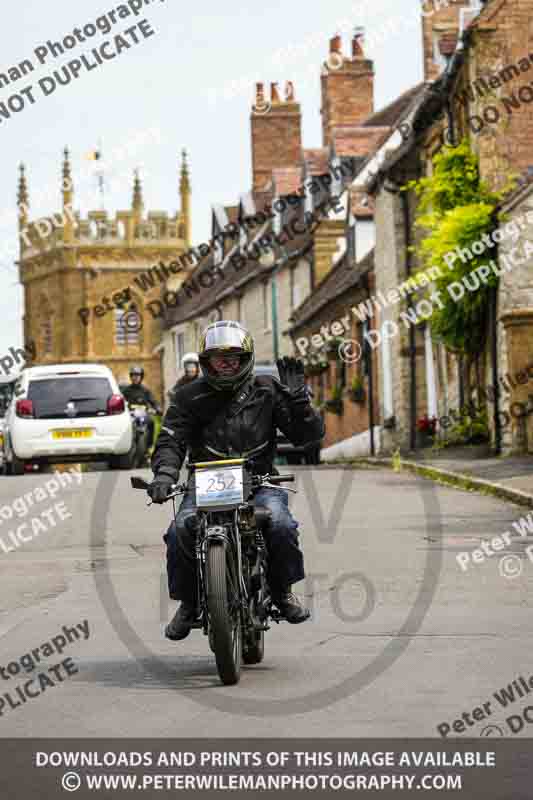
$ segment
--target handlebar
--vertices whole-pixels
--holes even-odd
[[[256,487],[263,486],[271,486],[283,483],[295,482],[295,477],[292,473],[288,475],[258,475],[254,476],[253,483]],[[149,483],[139,476],[132,476],[130,480],[132,488],[140,490],[147,491],[151,483]],[[176,483],[171,485],[171,490],[166,499],[169,500],[175,497],[179,494],[184,494],[187,490],[187,484],[180,484]],[[148,505],[151,505],[151,501],[149,501]]]
[[[291,474],[292,475],[272,475],[268,477],[268,481],[272,484],[276,484],[284,482],[295,482],[295,476]]]

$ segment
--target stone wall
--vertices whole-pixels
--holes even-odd
[[[498,368],[501,391],[500,404],[502,428],[502,447],[504,453],[523,452],[533,452],[533,415],[521,416],[523,410],[513,404],[523,403],[525,412],[530,397],[533,402],[533,370],[526,370],[533,362],[533,186],[521,194],[520,200],[509,211],[509,223],[520,218],[525,227],[517,241],[506,238],[499,245],[499,261],[502,272],[499,285],[497,338],[498,344]],[[504,270],[505,263],[513,265],[511,270]],[[491,431],[494,439],[494,424],[491,419]],[[489,364],[486,372],[490,376],[491,372]],[[486,357],[490,364],[490,355]],[[526,240],[530,245],[525,247]]]

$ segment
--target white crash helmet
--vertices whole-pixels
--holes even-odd
[[[190,352],[185,354],[182,358],[182,368],[185,369],[186,364],[195,363],[199,368],[199,358],[197,352]]]

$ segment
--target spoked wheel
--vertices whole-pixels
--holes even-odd
[[[210,542],[207,554],[207,597],[210,625],[210,642],[215,655],[218,672],[222,681],[226,685],[236,684],[240,677],[242,646],[242,632],[239,593],[236,574],[231,554],[222,542]]]

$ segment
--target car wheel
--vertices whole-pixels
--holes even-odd
[[[305,454],[305,463],[308,465],[320,465],[320,448],[316,448]]]
[[[111,469],[130,470],[134,468],[137,452],[136,443],[135,438],[129,452],[123,455],[111,457],[109,461],[109,465]]]
[[[19,476],[25,474],[25,462],[16,457],[13,453],[11,463],[11,475]]]

